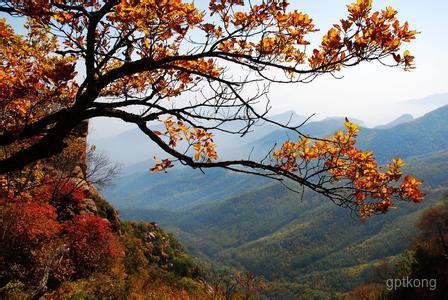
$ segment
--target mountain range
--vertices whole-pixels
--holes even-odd
[[[172,170],[166,174],[150,174],[148,170],[152,162],[141,162],[134,165],[134,173],[127,173],[115,180],[115,185],[105,190],[104,193],[111,203],[120,208],[150,208],[181,209],[194,206],[201,203],[220,200],[258,188],[260,184],[264,185],[268,181],[252,176],[246,176],[219,169],[201,171],[184,168]],[[396,156],[404,158],[417,155],[423,155],[448,148],[448,128],[446,120],[448,119],[448,106],[444,106],[410,122],[402,123],[390,128],[382,129],[361,128],[358,140],[358,144],[361,149],[374,151],[377,160],[383,163]],[[266,135],[258,139],[239,144],[233,144],[233,150],[229,152],[236,156],[239,152],[244,158],[244,151],[252,153],[252,157],[263,157],[271,149],[274,144],[280,144],[288,138],[296,138],[291,134],[287,135],[283,130],[272,130],[266,130]],[[321,121],[306,123],[301,129],[313,136],[324,137],[343,127],[343,118],[330,118]]]
[[[281,185],[260,177],[232,173],[225,170],[207,170],[204,175],[199,171],[182,168],[171,170],[166,174],[150,174],[146,171],[125,174],[115,180],[115,185],[105,190],[104,194],[120,211],[122,216],[127,219],[155,221],[175,234],[193,255],[218,266],[247,270],[263,276],[271,283],[266,292],[266,296],[291,298],[300,295],[310,295],[314,297],[330,297],[339,295],[368,280],[373,274],[374,267],[384,259],[392,259],[397,256],[408,246],[410,237],[415,232],[414,225],[423,209],[438,202],[448,190],[448,106],[443,106],[416,119],[405,116],[381,127],[361,129],[358,140],[360,148],[374,151],[376,158],[382,163],[395,156],[401,156],[406,162],[406,171],[425,180],[424,189],[427,195],[422,204],[399,203],[398,208],[380,216],[375,216],[363,223],[348,211],[311,192],[305,192],[303,199],[295,193],[287,190]],[[295,137],[268,125],[263,133],[227,150],[242,154],[244,149],[251,149],[253,156],[260,155],[277,143]],[[300,130],[314,136],[327,136],[342,127],[343,118],[330,118],[307,123]]]

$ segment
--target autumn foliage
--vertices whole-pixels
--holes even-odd
[[[12,242],[18,241],[17,244],[31,245],[35,243],[39,244],[59,234],[61,227],[56,220],[57,216],[54,207],[48,204],[42,204],[36,201],[31,202],[13,203],[4,210],[4,215],[8,219],[4,218],[2,224],[4,231],[15,235],[9,240]]]
[[[2,246],[0,250],[0,264],[2,271],[2,281],[6,275],[7,278],[34,282],[39,274],[34,274],[30,266],[38,270],[43,268],[46,261],[46,257],[55,249],[56,243],[62,227],[60,223],[56,220],[57,216],[54,208],[50,205],[32,201],[34,202],[15,203],[1,209],[2,217],[0,223],[0,229],[2,233],[0,240]]]
[[[193,3],[178,1],[106,1],[72,2],[39,0],[35,1],[5,1],[0,8],[1,12],[26,19],[27,35],[18,35],[4,20],[0,21],[2,40],[0,56],[6,64],[0,75],[0,83],[3,91],[1,104],[2,116],[0,144],[8,150],[3,152],[0,167],[6,171],[17,171],[61,151],[67,147],[66,138],[82,120],[98,117],[116,118],[136,125],[156,144],[172,158],[154,158],[155,165],[151,171],[168,171],[176,160],[195,168],[221,167],[236,171],[292,180],[326,196],[340,205],[355,208],[361,217],[384,211],[394,205],[393,198],[419,201],[423,198],[418,188],[421,182],[413,177],[405,177],[399,188],[395,184],[402,175],[400,170],[402,163],[399,159],[393,161],[387,171],[380,171],[371,153],[361,151],[354,146],[356,131],[353,125],[347,125],[347,132],[307,145],[315,139],[300,132],[300,127],[277,123],[265,117],[267,112],[258,112],[254,105],[267,95],[269,82],[306,83],[324,74],[332,74],[365,61],[375,61],[409,70],[413,68],[413,56],[401,47],[415,38],[417,32],[397,19],[397,11],[390,7],[374,12],[371,0],[359,0],[349,5],[347,17],[334,24],[323,36],[320,44],[312,48],[307,36],[319,30],[307,13],[290,9],[287,1],[264,1],[247,5],[242,1],[210,1],[207,9],[201,10]],[[280,149],[274,152],[270,163],[246,160],[220,161],[213,138],[213,130],[244,135],[258,122],[269,122],[300,134],[303,138],[298,141],[289,141]],[[162,122],[167,130],[161,131],[150,128],[156,122]],[[227,123],[243,124],[239,130],[228,130]],[[77,78],[75,70],[82,66],[84,79]],[[177,96],[186,96],[193,99],[188,102],[176,101]],[[129,107],[139,108],[142,114],[130,113]],[[332,188],[327,184],[336,182],[345,184]],[[243,72],[235,77],[235,68]],[[324,174],[332,178],[321,180]]]
[[[392,160],[383,172],[376,162],[372,152],[365,152],[358,149],[355,145],[357,135],[359,130],[357,125],[352,123],[345,121],[346,131],[339,131],[332,137],[325,139],[313,141],[306,137],[302,138],[297,142],[288,141],[284,143],[280,149],[274,151],[273,156],[277,166],[291,172],[299,170],[303,165],[312,164],[323,164],[323,168],[315,171],[322,174],[322,170],[328,171],[329,175],[317,175],[321,182],[327,181],[332,183],[339,182],[346,183],[337,188],[353,190],[353,197],[358,209],[358,213],[363,219],[377,212],[385,213],[390,207],[395,207],[393,199],[401,200],[408,199],[417,203],[424,199],[419,187],[423,182],[411,176],[407,176],[398,184],[403,175],[401,168],[404,166],[404,162],[398,158]],[[310,172],[309,177],[316,176]]]
[[[112,265],[113,261],[119,258],[123,255],[123,250],[118,241],[118,237],[112,233],[110,224],[107,220],[97,216],[85,215],[87,216],[76,216],[71,220],[64,224],[65,237],[70,253],[70,257],[76,269],[77,276],[85,277],[94,272],[103,272],[107,271],[108,267]]]
[[[74,215],[71,220],[66,220],[67,215],[58,215],[56,207],[43,199],[35,199],[31,201],[16,201],[5,205],[0,208],[0,229],[2,233],[0,239],[2,246],[0,252],[0,263],[1,267],[0,280],[5,283],[12,280],[23,282],[29,288],[38,287],[42,278],[48,277],[50,281],[54,283],[71,278],[76,278],[85,276],[91,272],[103,270],[112,265],[113,261],[124,255],[115,232],[113,234],[109,221],[98,216],[86,215]],[[66,206],[68,201],[81,201],[84,199],[66,198],[70,196],[65,195],[64,202]]]
[[[319,29],[308,14],[291,8],[286,0],[257,1],[249,4],[241,0],[210,0],[206,9],[191,1],[118,0],[104,1],[54,1],[44,0],[22,1],[11,0],[0,2],[0,13],[23,20],[26,33],[18,35],[5,19],[0,19],[0,58],[2,62],[0,73],[0,208],[1,248],[0,252],[1,284],[18,278],[34,288],[33,296],[42,294],[48,280],[56,285],[68,280],[89,276],[99,270],[113,269],[117,279],[126,277],[121,269],[134,264],[125,252],[134,246],[135,253],[145,253],[145,259],[133,261],[150,261],[153,251],[140,249],[139,243],[152,244],[134,236],[124,240],[124,246],[106,219],[94,214],[82,214],[80,208],[86,196],[79,179],[73,179],[74,162],[86,157],[85,145],[72,141],[73,131],[87,120],[98,117],[114,118],[135,125],[170,158],[154,158],[153,172],[166,171],[177,162],[200,169],[219,167],[238,172],[260,175],[284,182],[298,184],[326,196],[337,204],[356,210],[361,218],[385,212],[399,200],[421,201],[420,180],[402,174],[403,162],[396,157],[384,169],[379,166],[372,153],[358,149],[355,144],[358,128],[347,120],[345,129],[327,138],[308,137],[299,126],[278,123],[267,118],[269,102],[265,111],[256,110],[256,104],[268,97],[270,83],[307,83],[324,74],[332,74],[365,62],[376,61],[406,70],[412,70],[414,58],[402,45],[414,39],[417,33],[407,22],[400,22],[393,7],[374,12],[371,0],[358,0],[348,6],[347,17],[337,22],[323,34],[321,42],[314,46],[307,40]],[[302,136],[297,141],[291,140],[266,155],[267,160],[257,161],[246,159],[227,161],[219,159],[213,133],[219,131],[243,136],[262,122],[274,124]],[[193,270],[182,259],[170,261],[174,254],[162,251],[155,256],[171,262],[178,272],[193,276]],[[154,124],[164,124],[164,130],[154,130]],[[129,262],[118,266],[113,263],[121,259]],[[65,261],[65,267],[55,266],[57,261]],[[26,268],[30,265],[36,265],[32,271]]]

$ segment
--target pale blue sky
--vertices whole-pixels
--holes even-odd
[[[447,34],[448,26],[448,0],[429,0],[425,1],[417,0],[376,0],[373,5],[377,10],[390,5],[399,11],[399,19],[409,21],[411,27],[422,32],[413,43],[406,47],[416,56],[416,63],[417,69],[410,72],[385,67],[376,63],[366,64],[340,72],[344,79],[336,80],[329,76],[322,77],[309,84],[281,85],[271,87],[272,113],[279,113],[289,110],[294,110],[299,114],[308,115],[315,112],[318,119],[333,115],[348,116],[363,120],[370,126],[387,122],[404,113],[411,113],[415,116],[419,116],[427,111],[417,108],[411,109],[398,103],[410,99],[421,98],[435,94],[448,92],[448,77],[446,73],[448,66],[447,54],[448,44]],[[292,0],[290,5],[294,8],[310,14],[321,31],[315,34],[312,40],[318,42],[322,34],[334,23],[346,15],[346,5],[352,2],[348,0]],[[112,135],[127,129],[116,122],[102,121],[93,122],[93,131],[95,135]],[[20,27],[18,22],[14,20],[15,28]]]
[[[401,114],[410,112],[416,115],[424,113],[424,111],[403,111],[407,108],[393,104],[409,99],[420,98],[434,94],[448,92],[448,78],[445,73],[448,67],[447,52],[448,40],[446,39],[448,27],[448,0],[430,0],[426,1],[408,0],[395,0],[391,1],[378,0],[373,3],[376,9],[390,5],[399,11],[399,20],[408,20],[412,27],[422,32],[412,44],[407,46],[416,57],[416,69],[411,72],[406,72],[396,69],[391,69],[374,63],[343,71],[344,78],[340,80],[334,80],[330,77],[320,78],[308,85],[285,86],[280,89],[273,89],[272,97],[274,101],[274,109],[278,112],[292,108],[299,113],[309,114],[315,112],[320,116],[335,115],[348,115],[364,120],[371,125],[381,123]],[[324,31],[335,22],[346,14],[346,5],[353,1],[305,0],[291,1],[293,7],[306,12],[313,16],[316,24]]]

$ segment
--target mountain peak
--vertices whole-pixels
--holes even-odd
[[[288,111],[278,114],[270,116],[269,119],[276,122],[283,124],[289,123],[293,125],[296,125],[296,123],[300,123],[304,121],[306,118],[305,116],[299,115],[294,111],[292,110],[288,110]]]
[[[391,128],[398,125],[410,122],[414,120],[413,116],[410,114],[403,114],[401,116],[386,124],[377,126],[374,128],[379,129],[386,129]]]
[[[346,118],[347,117],[341,116],[329,116],[322,120],[323,121],[337,121],[341,123],[341,126]],[[364,122],[361,120],[355,118],[349,117],[348,116],[349,121],[355,123],[360,126],[365,127],[366,127]]]
[[[436,94],[428,96],[423,98],[413,99],[401,102],[401,103],[409,105],[427,105],[439,107],[441,106],[448,105],[448,93],[439,93],[441,94]]]

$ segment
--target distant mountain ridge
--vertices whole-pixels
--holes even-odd
[[[421,155],[445,149],[448,149],[448,104],[428,113],[421,117],[406,123],[397,125],[391,128],[383,129],[361,129],[359,137],[359,148],[367,150],[373,150],[377,159],[381,162],[385,162],[392,157],[397,156],[404,158],[415,155]]]
[[[398,155],[403,158],[414,155],[420,155],[443,149],[448,148],[448,104],[428,113],[421,117],[407,122],[396,122],[399,124],[390,124],[384,128],[361,128],[358,139],[358,146],[362,149],[374,151],[376,158],[382,163]],[[293,140],[298,138],[298,134],[292,133],[286,134],[284,131],[278,130],[272,132],[260,139],[248,145],[253,150],[255,157],[262,157],[271,149],[274,144],[281,145],[285,140],[289,139]],[[321,121],[307,123],[301,128],[301,132],[314,137],[323,137],[328,136],[339,130],[343,129],[343,118],[328,118]],[[354,119],[349,119],[353,122],[358,122]]]
[[[112,160],[123,164],[125,169],[138,167],[137,164],[144,161],[149,162],[153,155],[164,157],[167,155],[156,146],[138,129],[134,129],[119,134],[115,136],[104,138],[93,137],[89,138],[89,144],[95,144],[98,150],[106,152],[112,159]],[[215,131],[215,141],[220,152],[223,158],[234,159],[235,150],[244,151],[236,154],[246,158],[251,151],[246,149],[251,149],[256,140],[267,138],[268,134],[277,131],[274,136],[278,137],[282,135],[286,136],[285,131],[272,124],[266,123],[257,124],[242,140],[239,136],[226,135]],[[424,98],[405,101],[397,104],[401,111],[405,110],[420,115],[418,112],[427,112],[448,104],[448,93],[429,96]],[[335,130],[342,127],[335,121],[344,119],[344,117],[330,117],[320,121],[313,121],[313,119],[303,126],[302,131],[306,134],[315,135],[330,134]],[[307,117],[299,115],[293,111],[288,111],[283,113],[269,116],[272,120],[284,124],[291,120],[290,125],[300,125]],[[378,126],[374,129],[387,129],[412,120],[409,115],[404,115],[387,124]],[[244,125],[238,121],[228,125],[229,129],[239,129]],[[350,118],[350,120],[365,128],[362,121]],[[156,125],[154,129],[163,131],[164,127],[161,125]],[[232,146],[237,144],[242,145],[236,149]],[[320,123],[321,129],[316,128],[317,123]],[[249,145],[244,149],[242,146]]]
[[[199,171],[186,168],[171,170],[166,174],[149,174],[150,162],[141,162],[135,166],[140,170],[134,173],[126,174],[118,179],[115,185],[103,192],[113,204],[120,208],[153,208],[182,209],[206,202],[213,202],[236,195],[245,191],[251,191],[266,182],[252,176],[244,176],[220,169],[206,170],[204,175]],[[384,163],[394,157],[399,156],[406,160],[408,156],[423,155],[448,148],[448,106],[445,106],[414,120],[410,122],[385,129],[375,129],[361,128],[358,143],[360,148],[373,151],[378,161]],[[275,143],[279,145],[289,137],[285,132],[276,130],[269,133],[265,136],[251,143],[234,146],[233,156],[239,155],[243,156],[251,152],[254,159],[265,156]],[[332,118],[305,124],[302,128],[304,132],[308,132],[314,136],[324,137],[342,128],[343,119]],[[289,138],[293,139],[298,137],[290,134]],[[227,187],[222,190],[218,187]],[[171,189],[174,185],[177,189]]]
[[[448,105],[448,93],[442,93],[438,94],[432,95],[422,98],[414,99],[403,101],[400,104],[411,105],[430,106],[434,108],[437,108],[443,106]]]
[[[391,128],[398,125],[410,122],[414,120],[413,116],[410,114],[404,114],[394,120],[384,125],[380,125],[373,128],[377,129],[386,129]]]
[[[138,163],[145,162],[149,162],[153,156],[162,157],[166,158],[168,155],[157,146],[143,133],[138,129],[132,129],[111,137],[103,138],[93,138],[89,139],[89,143],[95,145],[98,150],[104,152],[110,156],[112,160],[123,164],[126,170],[129,166],[136,167]],[[214,140],[221,156],[225,156],[232,157],[235,144],[245,144],[250,143],[277,129],[277,125],[263,121],[254,125],[250,131],[242,138],[236,134],[228,134],[218,131],[214,131]],[[301,116],[292,111],[288,111],[283,113],[268,117],[273,121],[282,124],[288,124],[291,126],[296,126],[303,122],[307,117]],[[231,131],[237,131],[245,126],[245,122],[239,121],[225,124],[224,129]],[[161,124],[156,124],[150,127],[161,132],[165,131],[165,127]]]

